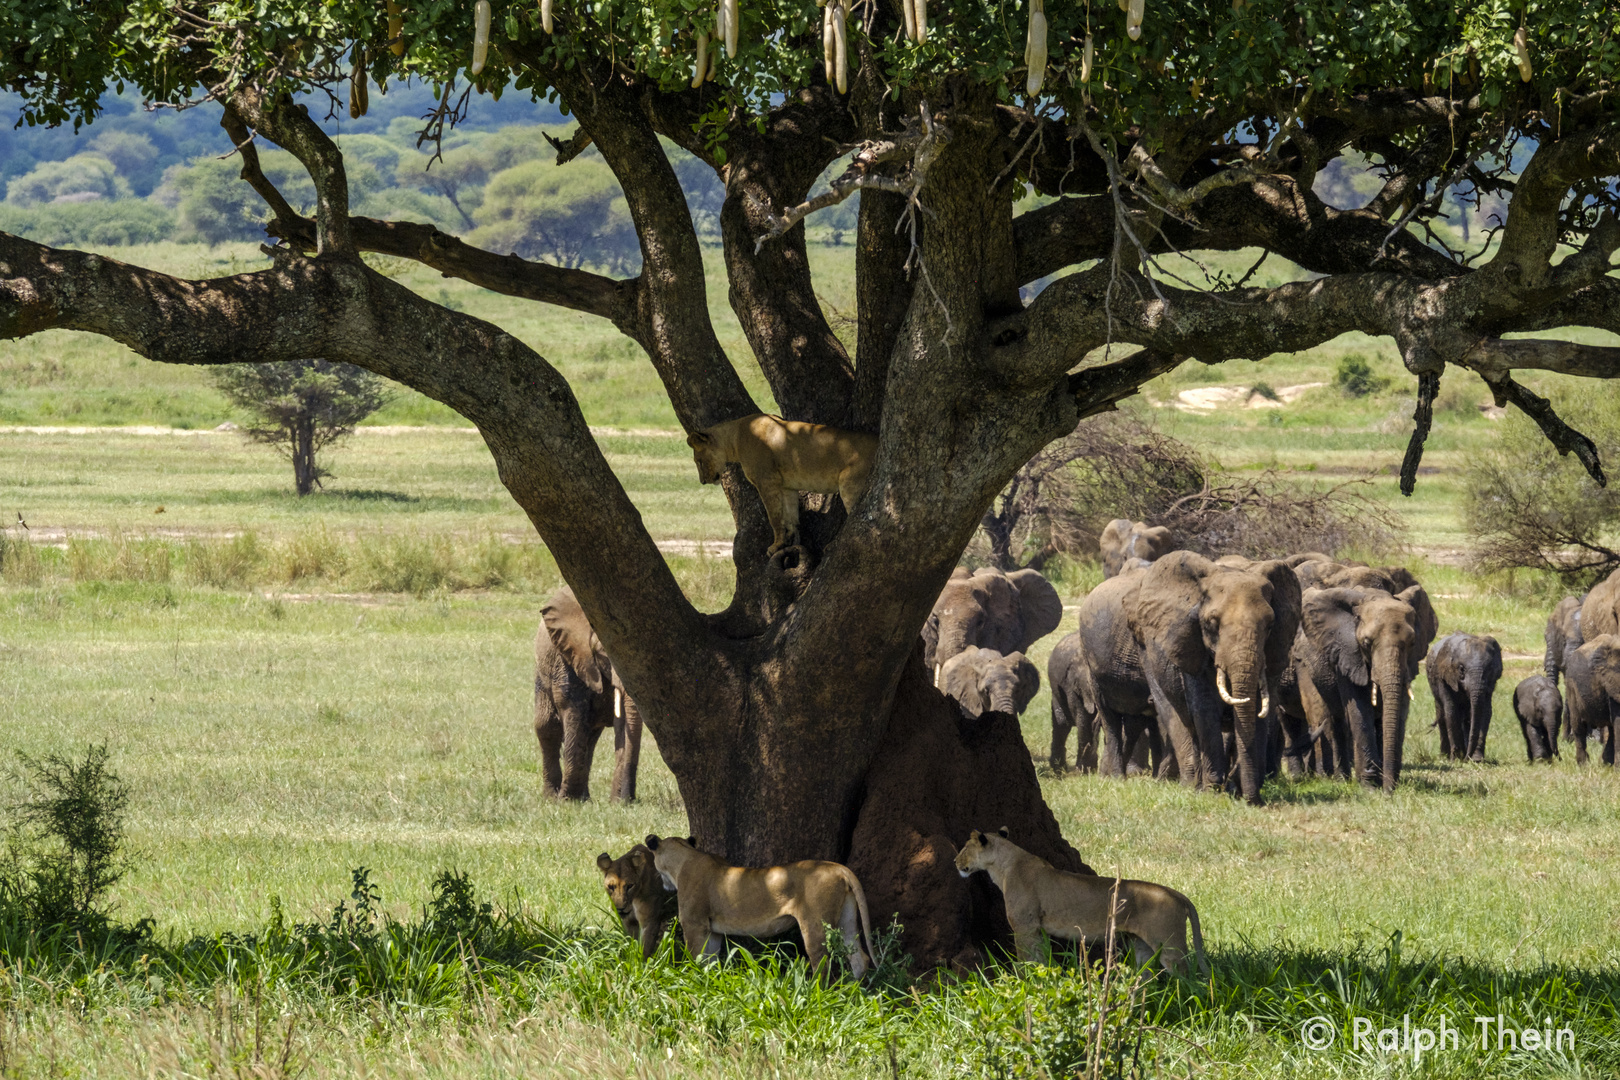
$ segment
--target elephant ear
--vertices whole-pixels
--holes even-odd
[[[1022,639],[1022,615],[1018,589],[1006,573],[996,568],[984,567],[977,570],[967,584],[972,591],[972,597],[983,613],[983,620],[978,638],[968,644],[990,648],[1003,653],[1015,651]]]
[[[1332,668],[1358,686],[1367,686],[1369,673],[1357,639],[1357,607],[1367,597],[1363,591],[1352,589],[1308,589],[1303,592],[1301,626],[1309,642],[1321,652]]]
[[[985,652],[997,657],[992,650],[973,648],[958,654],[945,661],[940,673],[939,688],[946,696],[954,699],[967,714],[976,718],[980,716],[989,708],[989,704],[982,692],[982,670]]]
[[[1414,609],[1417,621],[1415,638],[1407,659],[1409,678],[1416,678],[1420,664],[1438,632],[1438,617],[1423,587],[1415,584],[1396,595],[1396,599],[1406,603]]]
[[[1204,578],[1218,569],[1212,562],[1197,554],[1184,550],[1171,553],[1158,560],[1142,573],[1139,586],[1123,598],[1123,607],[1133,634],[1144,647],[1151,643],[1184,671],[1199,671],[1207,662],[1199,616],[1204,599]]]
[[[1019,680],[1016,699],[1020,714],[1040,691],[1041,681],[1037,667],[1021,653],[1012,653],[1005,659],[1015,665]]]
[[[1021,568],[1006,575],[1016,589],[1022,620],[1022,641],[1019,647],[1020,651],[1026,650],[1037,640],[1054,631],[1061,623],[1063,611],[1062,601],[1054,586],[1038,570]]]
[[[931,671],[936,661],[939,636],[939,615],[937,611],[931,611],[921,631],[921,635],[924,645],[924,663]]]
[[[1273,626],[1266,645],[1266,669],[1272,678],[1277,678],[1286,666],[1302,619],[1302,589],[1293,569],[1280,560],[1251,564],[1250,570],[1266,579],[1271,587],[1270,603],[1273,610]]]
[[[1322,588],[1325,579],[1340,568],[1329,556],[1319,553],[1307,553],[1302,555],[1293,556],[1283,562],[1292,567],[1301,589]]]
[[[593,693],[600,693],[604,690],[603,670],[606,658],[599,642],[571,588],[563,586],[542,606],[542,620],[554,645],[564,657],[569,666],[587,685]]]

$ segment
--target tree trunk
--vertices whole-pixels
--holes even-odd
[[[301,497],[312,493],[316,478],[314,443],[314,425],[311,419],[299,419],[294,421],[292,432],[292,457],[295,476],[296,493]]]

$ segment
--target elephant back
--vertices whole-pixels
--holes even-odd
[[[594,693],[601,694],[611,683],[612,675],[610,662],[571,587],[563,586],[542,605],[541,632],[570,668]],[[537,636],[537,655],[543,647]]]
[[[1602,636],[1620,633],[1620,570],[1616,570],[1588,593],[1580,608],[1580,627],[1583,637],[1589,640]]]

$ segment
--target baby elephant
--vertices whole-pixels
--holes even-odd
[[[1546,675],[1535,675],[1521,681],[1514,690],[1513,703],[1525,741],[1528,758],[1531,763],[1540,760],[1550,761],[1559,756],[1558,733],[1563,711],[1563,705],[1556,681]]]
[[[1493,637],[1454,632],[1434,642],[1425,660],[1426,676],[1434,699],[1443,757],[1483,762],[1485,745],[1492,716],[1492,695],[1503,670],[1500,644]]]
[[[1037,668],[1020,651],[1005,655],[990,648],[971,648],[950,658],[940,668],[937,685],[944,694],[957,702],[965,715],[975,719],[987,712],[1001,712],[1013,716],[1021,714],[1040,689],[1040,678]]]
[[[1185,974],[1187,950],[1186,927],[1190,922],[1194,947],[1202,970],[1208,972],[1197,911],[1183,893],[1155,883],[1064,872],[1008,840],[1005,826],[995,835],[973,830],[954,863],[963,878],[983,869],[1001,891],[1019,958],[1033,962],[1043,958],[1043,935],[1084,943],[1106,940],[1112,910],[1115,933],[1132,937],[1137,965],[1147,966],[1156,952],[1165,970]]]

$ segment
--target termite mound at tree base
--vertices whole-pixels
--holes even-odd
[[[999,892],[983,873],[963,880],[953,862],[970,830],[1008,827],[1013,841],[1066,871],[1093,873],[1062,835],[1056,819],[1043,799],[1032,758],[1015,717],[991,712],[971,720],[933,687],[919,650],[907,664],[896,693],[888,732],[871,765],[847,863],[862,882],[874,922],[881,927],[896,913],[904,929],[901,945],[920,969],[947,967],[961,972],[981,965],[993,947],[1011,950],[1012,936]]]

